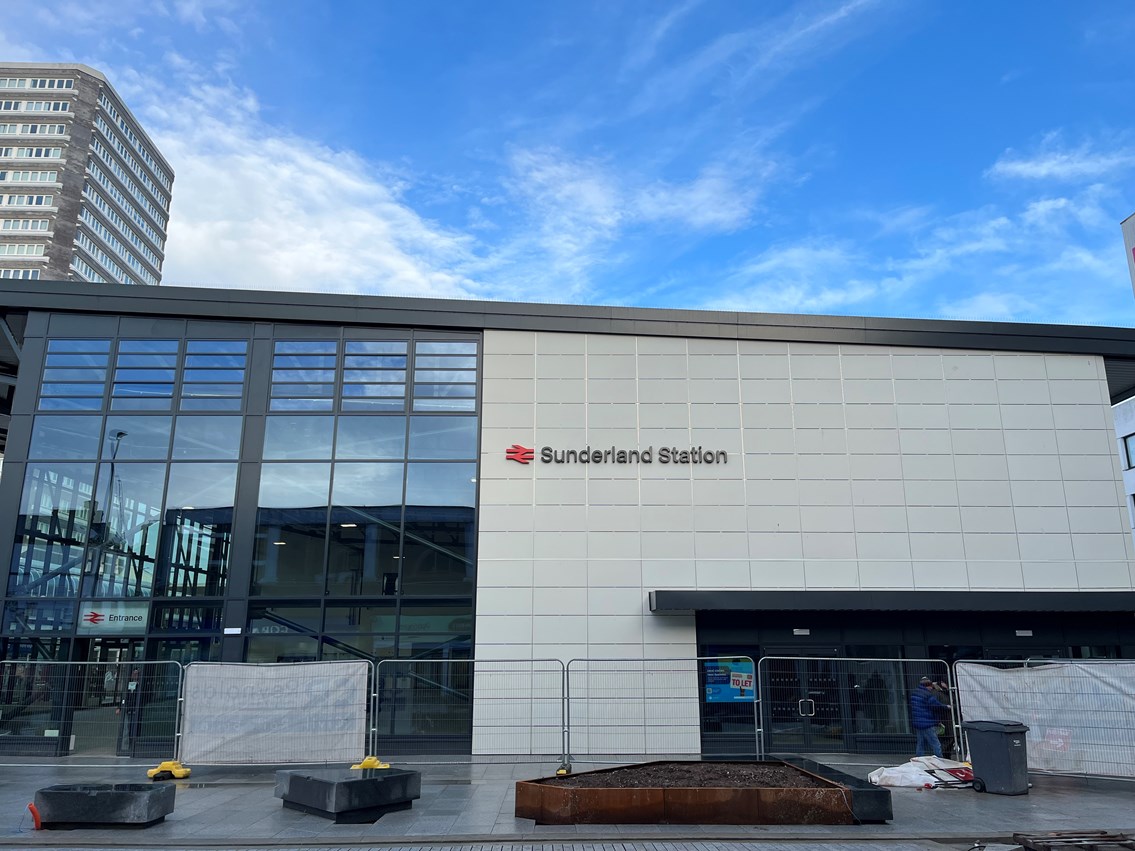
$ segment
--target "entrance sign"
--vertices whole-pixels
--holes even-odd
[[[81,601],[77,634],[89,636],[108,636],[145,634],[148,625],[150,606],[149,601]]]

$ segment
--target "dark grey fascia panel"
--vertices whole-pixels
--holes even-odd
[[[1135,592],[907,591],[792,591],[654,590],[649,593],[650,611],[659,614],[682,614],[698,611],[916,611],[939,612],[1135,612]]]
[[[15,310],[46,310],[56,312],[163,315],[172,317],[249,320],[269,322],[394,325],[476,330],[517,330],[812,342],[1101,355],[1135,360],[1135,328],[833,316],[797,315],[596,306],[534,304],[300,292],[278,292],[176,287],[149,287],[52,281],[0,282],[0,302]]]

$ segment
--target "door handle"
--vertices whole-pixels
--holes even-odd
[[[807,713],[807,717],[814,717],[816,713],[815,710],[815,701],[811,699],[807,699],[801,702],[809,703],[809,712]]]
[[[798,714],[802,717],[807,717],[807,714],[804,708],[804,704],[809,701],[806,699],[799,699],[798,702]]]

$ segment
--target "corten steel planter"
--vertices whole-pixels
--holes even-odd
[[[517,782],[515,815],[545,824],[853,824],[857,822],[852,806],[852,790],[796,766],[789,766],[821,783],[821,788],[728,787],[577,788],[552,785],[553,778]],[[674,766],[680,772],[683,762],[657,762],[644,764],[652,766]],[[767,761],[756,765],[785,766],[783,761]],[[617,769],[604,769],[583,774],[598,775]]]

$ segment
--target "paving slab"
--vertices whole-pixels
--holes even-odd
[[[112,765],[38,765],[11,761],[0,765],[0,847],[206,849],[267,847],[275,849],[396,848],[454,851],[462,846],[509,851],[570,851],[603,847],[616,851],[727,851],[731,847],[768,851],[778,844],[797,851],[810,849],[866,851],[883,843],[892,851],[967,849],[975,842],[1010,842],[1013,832],[1101,829],[1135,832],[1135,784],[1033,775],[1030,795],[1010,797],[976,793],[971,790],[893,789],[894,819],[888,824],[853,826],[601,825],[547,826],[514,817],[514,782],[553,775],[559,763],[472,763],[456,759],[452,762],[393,761],[394,766],[422,771],[422,796],[410,810],[388,814],[373,824],[337,825],[319,817],[283,808],[273,795],[275,766],[251,768],[197,766],[185,781],[166,781],[176,787],[176,806],[165,822],[143,830],[94,829],[70,831],[64,838],[56,832],[35,831],[27,805],[39,788],[60,783],[139,782],[152,763],[121,761]],[[892,760],[855,762],[856,757],[814,755],[859,777]],[[607,766],[576,763],[575,771]]]

